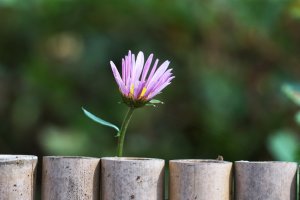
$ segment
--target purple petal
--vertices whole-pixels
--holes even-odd
[[[131,71],[131,78],[133,73],[134,71],[136,59],[135,61],[135,54],[131,54],[131,61],[130,65]]]
[[[125,73],[125,77],[124,78],[126,79],[123,80],[125,85],[127,85],[128,73],[128,65],[127,64],[128,60],[126,59],[128,59],[126,55],[124,59]]]
[[[128,84],[129,88],[130,88],[133,82],[132,79],[133,81],[133,76],[135,72],[135,55],[133,54],[131,54],[130,63],[129,67],[130,69],[130,78]]]
[[[114,76],[117,83],[119,87],[119,88],[124,95],[126,92],[126,88],[117,69],[115,65],[111,60],[110,62],[113,73]]]
[[[173,68],[169,69],[166,71],[165,72],[160,78],[159,81],[164,82],[172,75],[171,71],[174,69],[171,69]]]
[[[171,70],[172,72],[172,69],[168,69],[157,81],[147,88],[147,93],[146,91],[145,96],[149,95],[151,93],[157,88],[161,85],[165,83],[172,75]]]
[[[135,99],[139,98],[139,97],[141,93],[143,88],[144,88],[144,84],[142,82],[138,82],[137,85],[137,87],[135,87],[134,96]]]
[[[144,82],[150,67],[152,61],[153,55],[154,54],[150,54],[150,55],[147,60],[145,64],[142,76],[141,81]]]
[[[125,64],[125,60],[123,58],[122,61],[122,79],[125,84],[126,80],[125,78],[126,76],[126,71],[125,66],[126,68]]]
[[[131,68],[132,68],[131,64],[131,60],[132,56],[131,57],[131,52],[130,50],[127,57],[125,57],[126,61],[126,67],[127,71],[126,75],[127,74],[126,80],[126,84],[127,88],[129,86],[129,82],[131,75]]]
[[[145,63],[144,53],[140,51],[136,56],[129,50],[127,55],[122,59],[122,72],[121,76],[115,65],[112,61],[110,62],[114,77],[117,83],[122,94],[127,96],[131,91],[133,94],[133,98],[138,100],[143,92],[143,98],[150,99],[162,91],[166,86],[170,84],[172,79],[174,78],[171,73],[172,69],[168,69],[170,62],[166,61],[158,67],[158,61],[160,60],[156,59],[152,68],[150,74],[148,74],[150,69],[153,58],[153,54],[150,54]],[[133,91],[131,90],[133,86]]]
[[[132,51],[129,51],[128,58],[128,71],[129,71],[127,83],[126,84],[130,91],[131,84],[132,86],[133,80],[132,82],[133,77],[135,62],[135,55],[130,52]]]
[[[152,87],[152,85],[156,83],[156,82],[164,73],[167,69],[170,62],[169,61],[165,61],[156,71],[153,76],[149,81],[148,79],[148,85],[145,86],[148,88]]]
[[[157,67],[157,65],[159,61],[157,58],[156,60],[151,71],[149,76],[148,76],[146,85],[148,85],[149,82],[152,78],[154,74]]]
[[[172,82],[170,81],[176,77],[174,76],[172,77],[170,77],[165,83],[161,85],[152,92],[147,98],[147,99],[151,99],[159,93],[167,86]]]
[[[136,63],[135,62],[133,77],[132,76],[133,80],[132,80],[135,84],[139,79],[144,66],[144,56],[143,52],[140,51],[137,56]]]

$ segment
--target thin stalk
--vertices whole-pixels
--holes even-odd
[[[130,107],[125,116],[124,120],[123,120],[121,128],[119,134],[118,140],[117,155],[118,157],[122,157],[123,153],[123,146],[126,132],[128,125],[130,121],[135,108],[131,107]]]

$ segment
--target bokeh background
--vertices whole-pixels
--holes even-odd
[[[151,0],[127,1],[119,0],[0,0],[0,153],[5,154],[66,155],[97,156],[115,156],[116,140],[114,130],[97,124],[84,116],[80,106],[111,122],[120,125],[127,108],[122,104],[117,104],[121,99],[108,62],[112,60],[120,67],[122,57],[130,50],[137,54],[141,49],[147,55],[154,53],[161,61],[169,59],[176,77],[171,85],[157,98],[166,103],[156,108],[148,107],[138,110],[134,115],[127,134],[125,148],[125,156],[155,157],[167,159],[184,158],[215,158],[220,154],[227,160],[297,160],[299,127],[293,117],[299,108],[281,90],[283,83],[298,83],[300,75],[300,0],[294,0]]]

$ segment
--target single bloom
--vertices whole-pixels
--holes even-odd
[[[121,76],[115,65],[112,61],[110,62],[114,77],[118,85],[124,101],[128,106],[133,107],[139,107],[143,106],[152,99],[158,94],[167,86],[171,83],[171,80],[175,78],[172,73],[172,68],[168,69],[170,62],[168,61],[164,62],[157,68],[159,60],[157,58],[152,66],[153,54],[150,55],[144,63],[144,54],[140,51],[137,56],[137,57],[129,51],[127,55],[122,60],[122,73]]]

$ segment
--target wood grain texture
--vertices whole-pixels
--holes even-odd
[[[158,159],[137,158],[113,157],[108,158],[101,158],[101,194],[102,200],[129,200],[133,199],[138,200],[164,200],[164,167],[165,163],[164,160]]]
[[[0,155],[0,200],[33,200],[35,195],[35,182],[36,172],[37,158],[36,156],[22,155]]]
[[[99,200],[100,193],[99,188],[99,184],[100,176],[99,172],[100,166],[100,158],[76,157],[55,157],[49,156],[43,157],[42,184],[42,200]]]
[[[169,187],[169,199],[172,200],[230,200],[232,191],[231,184],[232,186],[232,163],[230,162],[214,160],[171,160],[169,163],[170,170]]]
[[[258,162],[236,161],[235,164],[235,199],[238,200],[296,200],[296,187],[297,167],[297,163],[287,162]]]

